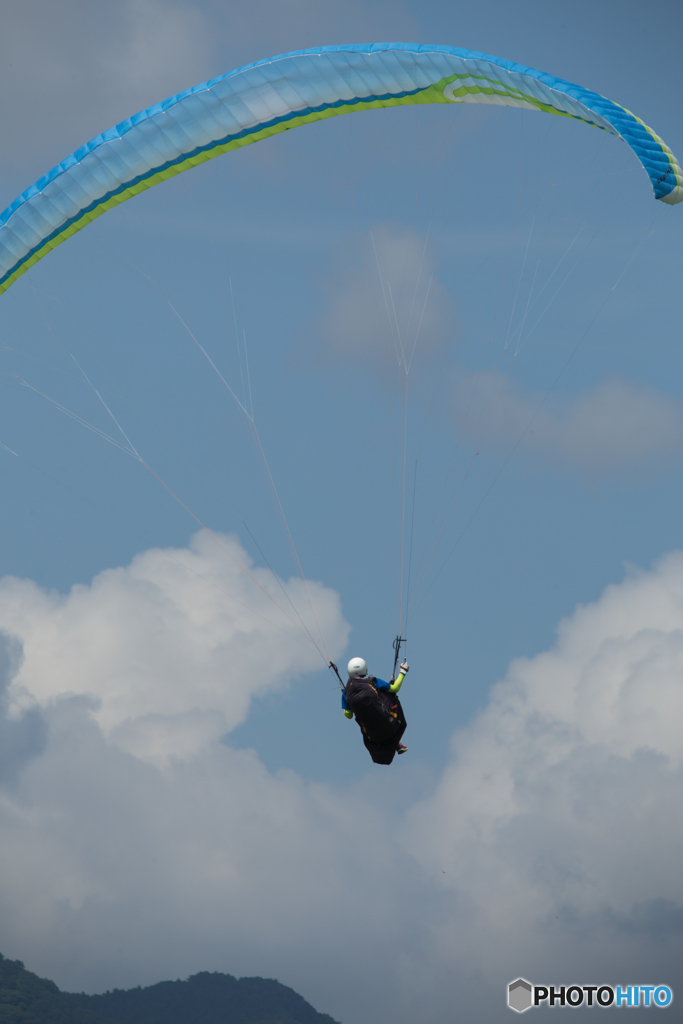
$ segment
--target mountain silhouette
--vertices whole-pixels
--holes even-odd
[[[228,974],[201,972],[186,980],[166,981],[146,987],[109,991],[99,996],[61,992],[54,982],[39,977],[26,969],[21,961],[11,961],[0,955],[0,1024],[338,1024],[329,1015],[319,1013],[295,991],[275,980],[256,977],[238,979]]]

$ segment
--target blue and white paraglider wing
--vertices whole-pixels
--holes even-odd
[[[221,154],[295,127],[337,115],[390,106],[429,103],[483,103],[525,108],[576,119],[620,137],[630,145],[651,179],[656,198],[672,205],[683,200],[683,172],[669,148],[646,124],[621,106],[593,92],[553,76],[490,55],[444,46],[381,43],[365,45],[331,46],[290,53],[249,65],[184,91],[133,116],[91,140],[33,184],[0,215],[0,294],[50,250],[106,211],[163,180]]]

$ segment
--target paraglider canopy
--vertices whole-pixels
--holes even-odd
[[[668,147],[649,127],[623,107],[587,89],[545,73],[493,56],[451,46],[380,43],[315,48],[281,55],[246,66],[190,88],[129,118],[82,146],[27,189],[0,216],[0,294],[49,251],[109,209],[165,179],[216,156],[301,125],[342,114],[389,106],[431,103],[481,103],[525,108],[579,120],[626,140],[650,177],[656,198],[672,205],[683,201],[683,172]]]

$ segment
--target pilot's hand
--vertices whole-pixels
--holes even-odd
[[[400,665],[400,669],[402,673],[407,674],[409,670],[409,666],[406,660]]]

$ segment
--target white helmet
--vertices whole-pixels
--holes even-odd
[[[368,671],[366,663],[364,659],[357,657],[353,657],[348,664],[347,669],[349,676],[358,676],[362,677],[366,676]]]

